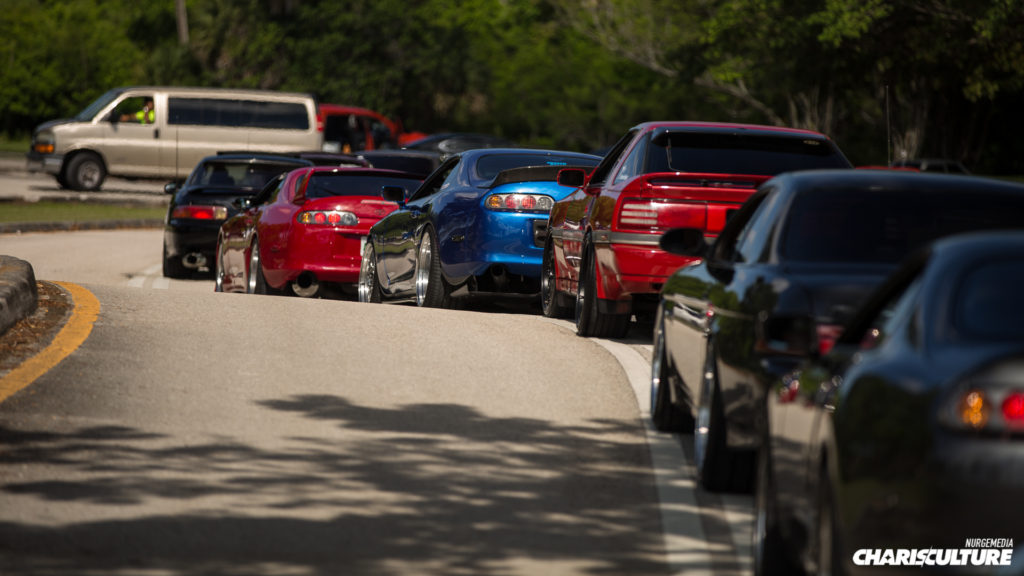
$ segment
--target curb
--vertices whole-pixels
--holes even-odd
[[[0,234],[16,234],[32,232],[67,231],[124,229],[131,228],[160,228],[164,226],[164,219],[139,219],[134,220],[87,221],[77,222],[44,222],[10,223],[0,224]]]
[[[29,316],[36,310],[38,303],[38,295],[34,272],[31,265],[27,262],[11,256],[0,255],[0,335],[4,334],[11,327],[19,321]]]

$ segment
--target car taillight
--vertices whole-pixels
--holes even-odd
[[[1013,392],[1004,399],[1001,406],[1003,419],[1009,424],[1015,427],[1019,427],[1024,426],[1024,393],[1020,392]]]
[[[821,355],[825,355],[831,350],[839,336],[841,335],[843,328],[841,325],[822,324],[817,324],[816,328],[817,344],[818,350]]]
[[[619,218],[619,226],[623,228],[656,229],[667,229],[680,227],[691,228],[706,228],[707,222],[707,209],[705,204],[661,199],[650,200],[628,199],[623,202]]]
[[[220,220],[225,220],[227,217],[227,208],[222,206],[196,205],[181,205],[174,208],[171,214],[172,219]]]
[[[992,367],[956,386],[952,395],[945,400],[939,414],[940,421],[948,427],[963,431],[980,431],[994,433],[1010,433],[1019,434],[1024,432],[1024,376],[1021,372],[1021,364],[1005,363]]]
[[[338,226],[352,226],[358,223],[358,218],[354,213],[343,211],[331,210],[333,211],[308,211],[300,212],[297,216],[297,221],[302,224],[311,225]]]
[[[493,194],[486,198],[484,204],[487,209],[497,211],[506,211],[540,213],[546,213],[550,212],[554,202],[552,198],[544,195],[528,194]]]

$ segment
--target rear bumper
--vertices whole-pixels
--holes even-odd
[[[267,282],[271,287],[279,289],[296,280],[304,272],[315,274],[317,281],[330,283],[353,284],[358,282],[362,258],[362,247],[368,231],[324,229],[296,234],[292,239],[289,246],[282,251],[275,253],[264,248],[265,268],[265,275]]]
[[[657,233],[651,234],[611,232],[594,233],[593,239],[599,272],[598,297],[607,300],[629,300],[633,295],[644,294],[658,294],[668,277],[678,269],[697,260],[697,258],[679,256],[667,253],[658,246],[661,234]]]
[[[219,230],[223,221],[197,222],[184,223],[178,220],[172,220],[164,229],[164,244],[168,257],[182,257],[191,253],[200,253],[206,256],[210,262],[213,262]]]

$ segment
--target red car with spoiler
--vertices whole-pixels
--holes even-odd
[[[740,207],[761,183],[782,172],[810,169],[847,168],[853,167],[830,138],[817,132],[769,126],[696,122],[649,122],[632,127],[612,148],[590,175],[579,169],[565,169],[559,175],[559,184],[578,187],[571,195],[556,203],[551,211],[542,268],[541,296],[544,315],[551,317],[574,315],[578,334],[582,336],[621,337],[628,331],[632,314],[654,312],[657,296],[668,275],[694,259],[667,253],[657,246],[662,233],[674,227],[701,228],[710,239],[720,233],[731,213]]]

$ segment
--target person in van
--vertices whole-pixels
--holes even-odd
[[[120,115],[120,121],[125,122],[136,122],[142,124],[151,124],[155,122],[155,111],[154,102],[152,97],[146,97],[144,101],[141,109],[133,113],[125,113]]]

